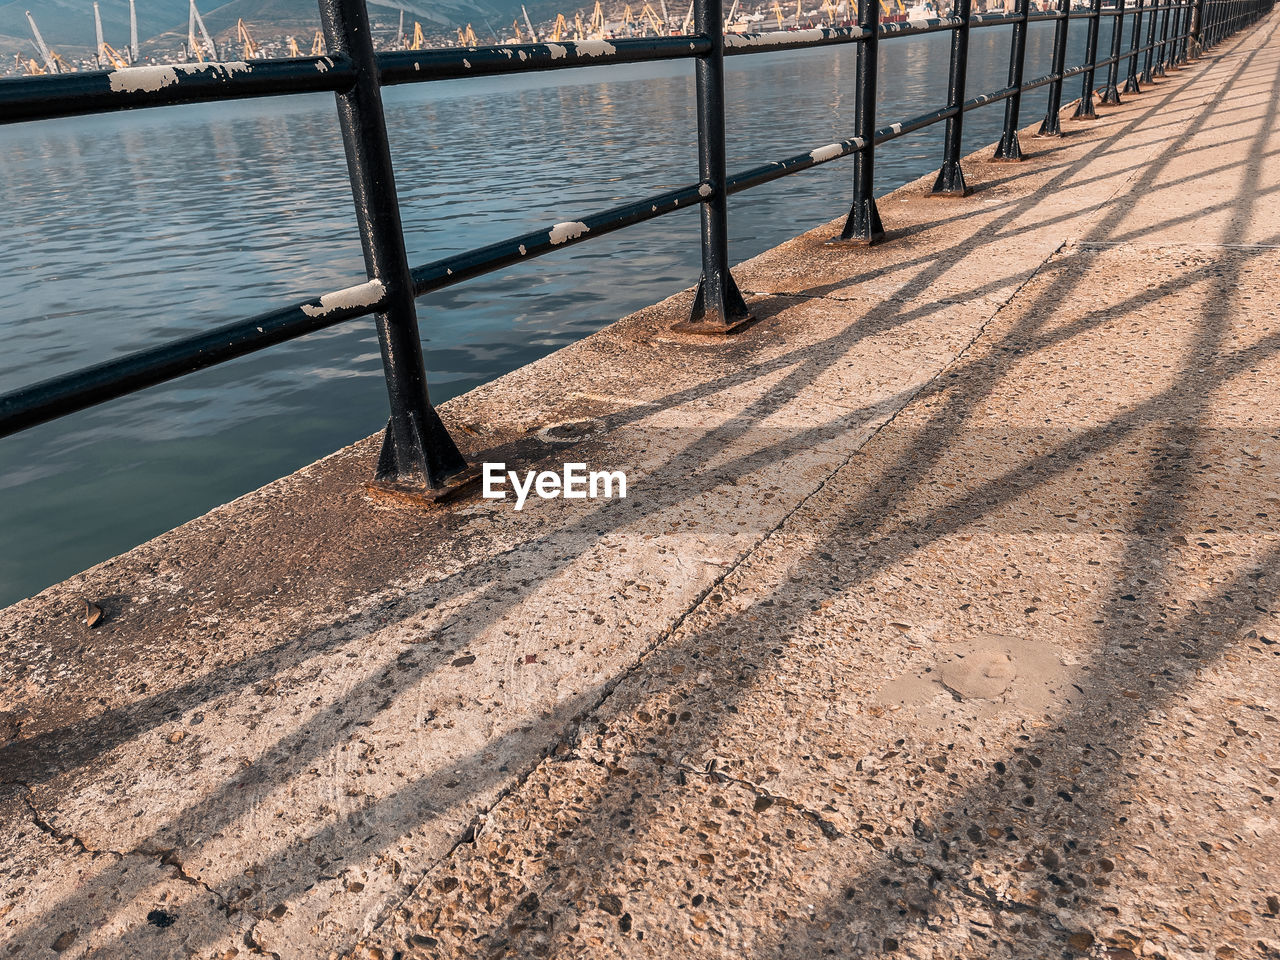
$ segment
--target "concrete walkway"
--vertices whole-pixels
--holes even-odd
[[[361,493],[376,447],[357,445],[0,614],[0,957],[871,957],[1280,957],[1280,687],[1280,310],[1280,21],[1275,16],[1057,141],[1024,140],[1025,164],[966,163],[971,198],[935,201],[918,182],[881,201],[891,241],[870,251],[826,246],[828,225],[736,270],[762,322],[724,344],[670,335],[686,293],[444,407],[471,459],[556,469],[567,460],[629,473],[627,500],[468,502],[435,513],[372,505]],[[103,607],[103,623],[84,627],[83,599]]]

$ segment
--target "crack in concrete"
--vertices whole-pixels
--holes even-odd
[[[62,831],[42,815],[35,803],[34,792],[26,782],[15,782],[23,791],[22,799],[30,814],[32,821],[40,830],[60,844],[70,844],[80,852],[90,856],[104,855],[114,857],[118,861],[131,857],[157,860],[162,866],[169,867],[173,872],[173,879],[198,887],[213,897],[217,907],[225,916],[231,917],[232,909],[226,898],[199,878],[188,873],[176,854],[176,849],[158,850],[142,849],[123,851],[106,848],[96,848],[89,846],[80,836]]]
[[[91,847],[75,834],[62,832],[58,829],[39,812],[34,800],[34,792],[26,782],[15,781],[14,785],[20,786],[24,792],[22,798],[30,813],[33,823],[43,832],[60,844],[70,844],[82,853],[92,856],[105,855],[115,856],[118,860],[124,859],[125,853],[108,849],[96,849]]]
[[[230,919],[233,909],[227,898],[194,875],[187,873],[183,864],[177,857],[177,849],[170,849],[163,851],[156,851],[150,854],[154,856],[158,854],[160,863],[173,869],[175,879],[202,889],[212,896],[219,911]],[[148,855],[142,851],[138,851],[138,855]]]
[[[806,495],[752,543],[711,582],[689,604],[638,656],[632,665],[604,685],[596,701],[581,713],[563,733],[550,742],[544,754],[515,775],[510,784],[500,790],[491,803],[479,809],[449,848],[421,871],[402,897],[393,901],[376,916],[369,929],[377,932],[440,865],[448,861],[462,845],[474,842],[483,826],[505,800],[524,786],[541,765],[568,759],[584,759],[571,750],[563,756],[556,756],[558,749],[580,741],[580,732],[588,719],[597,715],[616,690],[639,671],[653,653],[665,645],[678,631],[731,576],[742,567],[803,508],[826,489],[827,485],[870,443],[895,422],[906,408],[971,352],[993,322],[1071,241],[1063,241],[1043,258],[1036,266],[977,327],[972,336],[953,357],[906,397],[897,409],[865,437]],[[845,836],[830,823],[802,805],[788,800],[787,804],[800,810],[804,816],[815,821],[829,840]],[[769,796],[776,802],[781,799],[771,794],[761,794],[756,786],[746,781],[737,781],[756,791],[758,796]],[[858,837],[879,851],[868,837]],[[368,938],[357,939],[355,947]]]
[[[984,905],[996,913],[1010,913],[1018,915],[1030,915],[1038,918],[1057,931],[1063,932],[1067,929],[1056,914],[1033,905],[1001,898],[998,894],[985,884],[975,881],[982,889],[972,890],[968,884],[957,884],[952,888],[957,894]]]
[[[776,804],[795,810],[804,818],[814,823],[826,839],[835,840],[853,836],[870,844],[870,840],[856,833],[851,835],[840,830],[829,820],[796,799],[771,792],[767,788],[744,778],[735,777],[715,768],[715,763],[713,759],[704,770],[676,761],[672,763],[678,770],[711,779],[717,782],[729,782],[746,788],[757,798],[753,806],[759,811]],[[768,800],[767,804],[760,805],[761,800]]]
[[[243,939],[244,943],[254,955],[273,958],[273,960],[279,960],[279,954],[273,951],[268,951],[256,938],[256,932],[259,925],[267,920],[264,918],[259,918],[245,933]]]

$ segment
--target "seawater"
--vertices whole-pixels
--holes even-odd
[[[0,126],[0,392],[365,279],[332,96],[306,95]],[[376,339],[369,319],[350,323],[0,440],[0,606],[15,601],[380,429],[388,411]],[[421,263],[696,180],[696,127],[691,62],[630,65],[388,88],[384,93],[410,261]],[[698,219],[692,211],[677,213],[421,299],[419,313],[433,400],[442,401],[536,359],[696,281],[699,270]],[[726,87],[731,171],[852,137],[856,51],[848,47],[729,58]],[[743,260],[848,210],[852,164],[847,158],[730,199],[731,257]],[[945,104],[950,36],[937,34],[881,43],[878,120],[883,125]],[[937,125],[879,150],[876,183],[880,194],[938,168],[943,127]],[[1005,86],[1010,28],[973,31],[968,89],[972,94]],[[999,104],[966,115],[965,151],[998,139],[1004,110]],[[1052,24],[1031,25],[1026,77],[1049,72]],[[1044,113],[1044,89],[1024,98],[1023,125]],[[1084,23],[1074,21],[1069,65],[1083,60]],[[1075,79],[1063,99],[1079,95]]]

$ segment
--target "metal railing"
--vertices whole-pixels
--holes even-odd
[[[964,114],[992,103],[1005,103],[1004,129],[994,158],[1015,161],[1023,157],[1018,137],[1022,99],[1027,92],[1047,87],[1046,111],[1038,136],[1059,136],[1063,82],[1083,77],[1076,119],[1093,118],[1095,73],[1108,69],[1099,102],[1112,103],[1267,14],[1275,0],[1175,0],[1106,8],[1097,0],[1086,10],[1073,11],[1065,0],[1052,12],[1030,12],[1029,0],[1018,0],[1012,14],[971,16],[969,0],[957,0],[953,17],[880,24],[877,0],[857,0],[857,25],[725,37],[721,0],[694,0],[694,35],[374,53],[365,0],[318,0],[328,55],[264,61],[151,66],[0,81],[0,123],[167,105],[330,90],[336,97],[368,280],[360,285],[283,307],[0,395],[0,437],[252,352],[369,314],[375,315],[390,406],[375,482],[435,499],[451,494],[474,476],[429,400],[414,299],[431,291],[694,205],[700,206],[702,271],[691,316],[676,328],[693,334],[728,335],[750,322],[749,311],[730,273],[727,236],[727,196],[852,154],[853,199],[841,238],[866,245],[883,239],[884,231],[873,194],[875,148],[936,123],[945,123],[942,163],[933,191],[944,196],[968,193],[960,162]],[[698,180],[685,186],[420,266],[408,263],[381,96],[382,86],[464,77],[684,58],[695,59],[699,160]],[[859,43],[853,137],[731,175],[726,171],[724,56]],[[952,33],[947,106],[877,128],[876,81],[880,41],[945,31]],[[965,98],[970,31],[1012,24],[1007,87],[975,97]],[[1029,22],[1055,21],[1051,73],[1029,80],[1023,78]],[[1087,23],[1086,63],[1066,67],[1067,32],[1077,19]],[[1114,17],[1110,55],[1098,60],[1099,25],[1103,17]],[[1125,17],[1132,17],[1129,50],[1121,49]]]

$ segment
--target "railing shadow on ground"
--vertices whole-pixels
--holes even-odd
[[[714,443],[749,425],[792,392],[817,379],[827,367],[822,355],[832,346],[847,348],[864,339],[934,312],[935,304],[908,311],[895,303],[887,315],[868,318],[854,327],[761,364],[748,362],[741,368],[690,388],[667,394],[637,410],[609,413],[600,419],[611,432],[641,420],[654,407],[674,407],[767,377],[795,366],[782,387],[776,387],[722,429],[698,441],[698,457],[714,449]],[[129,717],[104,713],[90,729],[78,727],[56,738],[52,731],[6,747],[0,753],[8,770],[24,771],[31,783],[61,769],[61,758],[80,766],[122,741],[107,732],[116,721],[124,725],[126,739],[164,720],[171,713],[203,702],[185,697],[198,685],[193,683],[131,705]],[[262,664],[283,653],[302,660],[327,648],[329,639],[312,640],[296,636],[259,652],[255,659],[220,669],[198,681],[212,695],[259,680]],[[838,284],[801,288],[769,298],[762,311],[784,309],[790,296],[821,297],[884,274],[856,274]],[[893,269],[928,268],[910,279],[911,289],[924,289],[944,276],[950,265],[933,256],[895,264]],[[818,442],[838,436],[865,411],[856,411],[825,428],[804,432],[798,438]],[[1056,188],[1087,167],[1091,159],[1108,152],[1105,142],[1080,159],[1066,165],[1049,184]],[[979,228],[962,243],[983,245],[998,239],[1017,237],[1023,231],[1016,228],[1003,232]],[[1039,194],[1032,194],[995,208],[1009,219],[1038,206]],[[1145,117],[1161,112],[1179,93],[1175,90],[1114,134],[1117,139],[1141,125]],[[1036,222],[1025,229],[1063,223],[1101,209],[1107,200],[1080,211]],[[1007,285],[1012,278],[1003,277],[955,296],[979,297]],[[914,233],[984,213],[958,211],[952,216],[907,229]],[[595,514],[573,525],[588,530],[600,522]],[[416,600],[404,600],[396,605],[417,612]],[[324,633],[340,632],[345,624],[339,622]],[[376,556],[379,546],[368,545],[368,557]],[[798,363],[816,355],[820,360],[796,367]],[[352,556],[352,566],[363,565],[359,554]],[[80,752],[65,755],[63,747],[76,747]],[[486,458],[502,452],[489,450]]]
[[[175,712],[199,703],[208,703],[211,691],[225,692],[262,678],[262,661],[232,666],[209,689],[201,682],[186,686],[177,698],[170,693],[157,695],[151,706],[140,711],[141,725],[133,725],[126,717],[91,721],[87,729],[82,726],[38,736],[33,742],[14,745],[22,748],[16,756],[13,747],[5,748],[6,759],[23,761],[5,766],[20,773],[35,773],[32,783],[56,771],[40,769],[38,752],[77,740],[93,740],[92,749],[74,755],[73,765],[87,763],[107,749],[125,744],[149,725],[161,724]],[[754,422],[755,418],[821,375],[831,359],[812,347],[769,363],[769,373],[801,364],[751,408],[734,418],[732,425],[712,432],[680,454],[694,461],[712,460],[729,438]],[[439,784],[429,778],[409,788],[404,795],[379,800],[356,818],[362,826],[371,821],[376,826],[374,846],[390,844],[413,828],[414,822],[399,815],[385,816],[382,811],[409,808],[411,817],[428,804]],[[336,745],[339,739],[316,739],[311,733],[325,725],[312,720],[296,734],[278,744],[278,754],[292,758],[280,767],[268,768],[265,756],[260,771],[267,786],[287,781],[319,753]],[[347,719],[374,717],[386,695],[378,685],[393,674],[398,689],[410,685],[430,670],[443,664],[443,656],[404,671],[389,666],[361,688],[350,693],[343,703]],[[295,663],[331,645],[343,642],[343,625],[337,625],[322,639],[303,637],[295,649],[285,642],[274,649],[277,655]],[[228,784],[224,792],[184,812],[183,819],[193,822],[219,816],[229,826],[234,818],[227,816],[230,796],[239,790],[239,784]],[[798,435],[800,440],[814,442],[837,438],[851,426],[856,427],[864,421],[865,410],[835,420],[821,428]],[[640,515],[639,510],[596,510],[587,518],[574,524],[577,529],[594,529],[635,521]],[[496,621],[501,610],[517,605],[529,592],[527,588],[495,601],[496,592],[484,592],[466,601],[474,607],[493,603],[484,624]],[[593,691],[563,707],[554,725],[572,724],[588,707],[597,706],[616,678],[605,689]],[[717,477],[731,475],[743,467],[783,453],[766,448],[749,454],[746,462],[733,462],[703,478],[713,487]],[[694,396],[723,389],[728,385],[745,383],[762,376],[765,371],[749,368],[693,392]],[[854,340],[894,325],[895,320],[886,317],[874,330],[861,329],[861,324],[851,332]],[[529,752],[534,763],[545,738],[535,737],[518,748]],[[162,827],[142,849],[163,849],[168,831]],[[610,426],[618,429],[641,414],[624,414],[608,417]],[[415,614],[426,595],[407,598],[399,608]],[[289,866],[299,852],[298,848],[277,856],[279,863]],[[845,346],[851,342],[849,335],[836,335],[823,344]],[[433,584],[432,599],[448,593],[450,583]],[[368,845],[362,842],[351,845],[352,854],[363,857]],[[76,908],[74,902],[49,906],[49,913]],[[976,516],[989,509],[984,500],[974,499]],[[680,475],[695,488],[698,478],[697,471]],[[307,876],[299,877],[291,889],[295,891],[308,884]],[[684,393],[669,399],[675,403],[694,398]],[[927,463],[917,456],[924,450],[912,454],[911,464]],[[115,719],[124,725],[114,732],[109,729]],[[805,363],[805,356],[816,352],[819,359]],[[667,500],[650,508],[656,511],[670,505]],[[104,881],[110,884],[128,883],[117,877]],[[341,826],[329,826],[325,832],[336,833]],[[86,903],[93,895],[87,889],[83,895]],[[274,892],[287,899],[289,890]],[[1109,443],[1115,440],[1103,436],[1099,442]],[[945,446],[945,437],[932,442]],[[1033,206],[1034,197],[1021,202]],[[304,853],[310,837],[299,848]],[[276,758],[277,751],[270,751],[266,756]],[[566,558],[563,565],[567,567],[573,558]],[[471,583],[459,592],[466,594]],[[386,611],[394,618],[396,610]],[[269,872],[270,864],[261,865]],[[481,785],[467,784],[472,789]]]
[[[1113,803],[1125,777],[1114,747],[1128,749],[1142,720],[1166,704],[1202,669],[1220,657],[1259,610],[1276,606],[1280,545],[1241,566],[1189,615],[1167,617],[1164,598],[1181,533],[1187,494],[1197,481],[1189,467],[1213,389],[1280,351],[1277,333],[1223,356],[1237,268],[1250,254],[1236,249],[1194,275],[1156,289],[1143,305],[1152,306],[1185,285],[1204,283],[1212,293],[1190,356],[1172,386],[1029,463],[1018,464],[920,517],[908,514],[910,501],[950,453],[971,412],[1026,358],[1084,330],[1044,331],[1037,316],[1087,277],[1060,263],[1047,289],[1018,325],[980,359],[963,364],[917,399],[918,406],[937,401],[921,434],[886,468],[868,468],[868,495],[856,500],[788,577],[794,583],[823,584],[855,543],[871,551],[820,592],[831,597],[872,579],[875,573],[986,516],[1154,426],[1161,438],[1149,448],[1146,490],[1155,491],[1133,520],[1119,569],[1129,572],[1105,600],[1097,627],[1103,657],[1088,675],[1076,706],[1019,747],[930,817],[926,837],[884,840],[929,849],[921,862],[904,861],[899,849],[866,848],[872,861],[854,873],[826,879],[845,896],[821,904],[751,956],[812,956],[821,953],[879,953],[881,936],[903,943],[926,928],[947,896],[975,897],[995,912],[1044,918],[1040,911],[983,890],[954,892],[940,883],[939,866],[952,878],[964,877],[978,858],[991,855],[992,841],[966,841],[965,828],[981,820],[978,811],[1002,810],[1042,825],[1059,816],[1071,845],[1052,851],[1062,866],[1044,869],[1066,875],[1096,851],[1090,841],[1108,835],[1119,814]],[[813,618],[812,594],[788,598],[781,587],[655,656],[647,677],[667,678],[662,668],[702,650],[697,669],[712,671],[712,696],[730,704],[751,690],[741,674],[742,663],[770,663],[775,645]],[[573,819],[586,834],[574,863],[556,863],[566,875],[602,862],[604,847],[618,861],[642,846],[647,825],[632,818],[625,833],[612,828],[609,813],[626,808],[634,782],[622,778]],[[682,742],[678,734],[662,744],[670,790],[682,750],[697,756],[701,746],[716,739],[716,718],[728,715],[698,710],[705,703],[685,701],[701,718]],[[513,910],[483,941],[518,953],[548,931],[532,919]],[[1245,162],[1237,206],[1246,212],[1256,194],[1260,150]],[[1036,757],[1035,785],[1015,787],[1026,800],[1009,802],[1019,758]],[[624,739],[630,716],[598,714],[603,739]],[[538,889],[543,909],[574,911],[551,880]],[[647,683],[644,702],[659,702],[682,687],[675,679]],[[1254,139],[1261,145],[1274,129],[1278,106],[1273,102]],[[730,637],[747,638],[723,658],[705,655]],[[713,771],[686,771],[683,775],[726,784],[730,779]],[[1107,241],[1115,226],[1105,223],[1082,243]],[[1059,787],[1084,781],[1087,785],[1064,799]],[[763,636],[757,620],[766,606],[770,630]],[[887,717],[884,744],[895,735]],[[814,843],[822,844],[823,831],[813,826]],[[820,867],[832,869],[835,849]],[[1037,838],[1054,830],[1031,828]],[[1150,623],[1166,631],[1153,638]],[[855,848],[864,841],[844,835]],[[1124,694],[1141,690],[1138,701]]]

